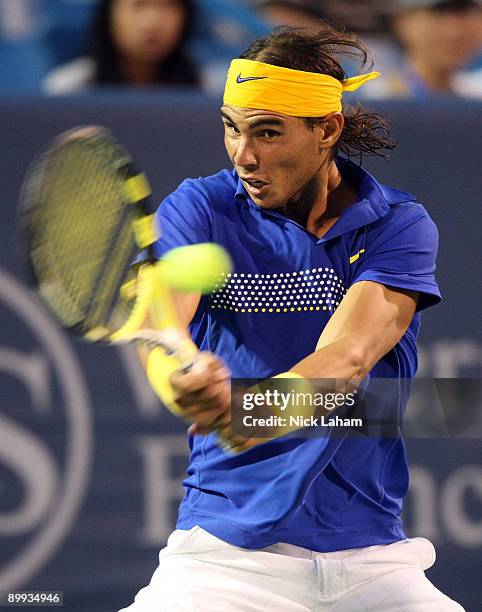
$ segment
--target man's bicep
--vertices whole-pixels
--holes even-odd
[[[417,310],[421,310],[439,302],[441,298],[435,277],[437,251],[438,247],[438,232],[436,226],[421,205],[398,210],[399,215],[387,223],[383,229],[366,250],[352,276],[352,286],[363,281],[371,281],[399,291],[412,292],[419,292],[420,296],[417,305]]]
[[[188,293],[172,292],[173,301],[180,325],[187,330],[193,319],[199,305],[201,297],[201,293]]]
[[[163,200],[156,213],[154,219],[155,232],[159,237],[154,246],[155,256],[160,259],[165,253],[174,248],[195,244],[213,241],[212,222],[210,212],[210,202],[200,188],[196,181],[186,180],[172,193]]]
[[[356,283],[350,288],[321,334],[317,346],[317,350],[342,339],[346,339],[353,344],[353,348],[361,354],[369,370],[384,355],[395,346],[404,334],[410,324],[416,309],[419,296],[419,292],[389,287],[382,284],[370,281],[361,281]]]
[[[200,293],[189,293],[170,291],[170,298],[174,307],[177,323],[180,328],[187,330],[193,319],[199,305],[201,297]],[[145,329],[157,329],[152,316],[153,315],[148,314],[142,326]],[[162,308],[162,303],[159,307]]]

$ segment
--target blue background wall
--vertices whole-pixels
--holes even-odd
[[[208,175],[227,165],[216,101],[201,98],[172,96],[129,97],[105,94],[92,97],[71,99],[11,98],[0,101],[0,161],[1,167],[0,258],[0,591],[12,588],[64,590],[64,609],[69,612],[111,611],[128,604],[141,586],[147,583],[156,565],[156,557],[174,524],[187,452],[183,426],[161,408],[149,389],[131,349],[101,348],[73,342],[53,326],[21,280],[20,256],[14,233],[16,204],[22,177],[32,156],[52,136],[77,124],[96,123],[111,127],[147,172],[158,200],[187,176]],[[441,103],[430,108],[404,103],[379,106],[391,119],[400,144],[389,163],[377,160],[366,164],[382,181],[417,194],[439,226],[441,240],[438,276],[445,302],[424,314],[420,372],[425,376],[456,378],[481,376],[482,348],[480,333],[480,230],[482,226],[480,143],[482,139],[481,106]],[[412,481],[406,507],[408,533],[429,537],[438,549],[438,561],[429,574],[435,584],[470,610],[480,610],[480,547],[482,543],[482,476],[480,442],[469,435],[465,439],[409,441]]]

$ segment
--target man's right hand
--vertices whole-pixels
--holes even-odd
[[[218,434],[220,446],[227,452],[239,453],[251,448],[266,440],[250,440],[232,433],[231,426],[232,413],[231,408],[231,372],[221,359],[208,352],[201,352],[196,357],[189,371],[177,370],[170,376],[170,383],[174,391],[178,412],[184,419],[192,423],[188,430],[190,434],[205,435],[214,432]]]
[[[171,374],[169,381],[174,392],[174,398],[180,414],[185,420],[193,424],[191,433],[205,434],[223,429],[229,425],[231,420],[231,389],[230,380],[231,372],[221,359],[208,352],[199,352],[187,372],[183,369],[177,370]]]

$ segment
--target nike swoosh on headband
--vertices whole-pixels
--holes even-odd
[[[237,83],[243,83],[243,82],[255,80],[265,79],[268,78],[263,76],[257,77],[242,77],[240,72],[237,77],[236,80]]]

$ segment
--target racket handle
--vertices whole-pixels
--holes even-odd
[[[152,350],[156,348],[162,349],[166,357],[174,357],[178,362],[178,369],[182,369],[183,373],[188,373],[192,368],[194,359],[198,351],[196,345],[181,332],[177,329],[170,328],[161,331],[149,329],[140,330],[131,336],[128,341],[139,343]]]
[[[177,404],[174,391],[170,382],[170,378],[173,373],[180,370],[184,374],[189,373],[193,367],[195,354],[197,353],[197,347],[184,338],[182,342],[182,346],[177,345],[177,347],[170,344],[167,351],[165,342],[156,346],[151,343],[149,343],[152,348],[148,357],[147,362],[146,373],[151,387],[164,404],[171,412],[177,416],[184,417],[181,407]],[[193,346],[195,350],[193,353]]]

